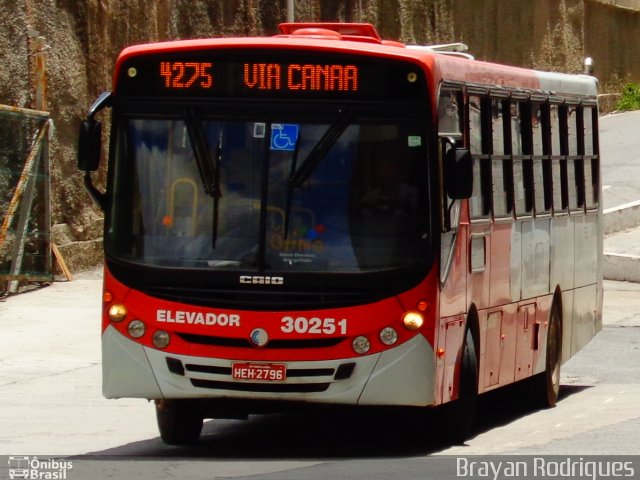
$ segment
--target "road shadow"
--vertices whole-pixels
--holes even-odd
[[[516,383],[487,393],[479,397],[478,408],[474,429],[476,435],[507,425],[521,418],[543,409],[532,400],[532,394],[529,383],[525,381]],[[592,387],[577,385],[561,385],[558,399],[558,403],[571,396]]]
[[[441,409],[432,409],[426,412],[412,409],[372,409],[345,410],[251,416],[248,420],[212,420],[205,423],[200,442],[194,445],[182,447],[167,446],[157,437],[75,457],[79,459],[122,460],[126,457],[152,458],[239,460],[336,460],[340,459],[410,457],[434,454],[453,445],[446,438],[446,423]],[[476,422],[471,437],[510,423],[539,410],[530,400],[530,393],[524,384],[516,384],[482,395],[479,399]],[[590,387],[586,386],[562,385],[559,402]]]

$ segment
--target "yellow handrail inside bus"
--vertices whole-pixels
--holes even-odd
[[[191,235],[195,235],[196,231],[196,223],[198,199],[198,187],[194,180],[185,177],[174,180],[172,183],[169,194],[168,203],[168,215],[169,225],[172,225],[174,220],[175,206],[175,195],[176,189],[179,184],[186,184],[191,186],[193,194],[192,195],[191,233]]]

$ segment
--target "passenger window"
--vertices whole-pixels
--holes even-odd
[[[496,98],[492,98],[491,101],[492,136],[492,146],[493,144],[492,153],[495,155],[505,155],[505,150],[504,111],[502,99]]]
[[[478,157],[473,157],[473,191],[472,196],[469,200],[470,215],[472,219],[486,218],[490,215],[491,209],[491,165],[489,160]]]
[[[495,217],[507,217],[511,216],[512,209],[511,200],[511,172],[509,167],[510,161],[495,159],[492,162],[493,195],[493,209]]]
[[[519,102],[512,102],[510,105],[511,143],[511,151],[512,155],[519,156],[523,154],[523,122],[521,116],[527,110],[522,110]]]
[[[534,192],[535,196],[535,209],[536,213],[550,213],[552,202],[551,176],[549,160],[536,158],[533,162]]]
[[[531,216],[533,212],[533,182],[532,161],[528,159],[513,159],[514,204],[515,203],[516,216],[521,217]]]
[[[597,208],[599,201],[599,158],[593,158],[589,160],[585,160],[584,164],[585,182],[585,195],[586,207],[591,210]]]
[[[480,97],[472,95],[473,96],[469,96],[469,129],[470,133],[469,137],[470,145],[470,150],[472,154],[482,154],[482,126],[481,103]]]
[[[560,137],[561,139],[560,126],[560,118],[558,105],[552,104],[550,107],[550,122],[551,144],[551,150],[550,154],[556,156],[561,155],[561,144]]]
[[[583,161],[570,159],[567,162],[569,205],[570,211],[576,212],[583,209],[584,201],[584,182]]]
[[[460,136],[463,115],[461,113],[462,101],[461,92],[448,89],[442,89],[440,94],[438,108],[438,128],[439,134],[443,136],[448,135]]]
[[[578,141],[578,111],[577,107],[573,105],[569,105],[566,109],[567,115],[567,155],[572,156],[576,156],[579,154]]]
[[[566,213],[567,206],[566,185],[566,161],[553,160],[552,163],[553,198],[553,206],[554,214]]]
[[[595,111],[595,109],[591,107],[585,107],[583,110],[584,136],[584,155],[594,155],[594,124],[593,120]]]
[[[543,129],[542,106],[539,102],[532,102],[531,107],[531,116],[532,134],[533,142],[532,140],[533,154],[535,156],[540,156],[544,155]]]

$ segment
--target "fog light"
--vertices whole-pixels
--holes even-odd
[[[388,346],[392,345],[396,343],[398,339],[398,335],[395,329],[391,327],[387,327],[382,329],[380,333],[380,339],[382,343]]]
[[[352,341],[352,346],[355,352],[359,354],[365,354],[369,351],[370,347],[370,342],[366,337],[362,336],[358,336]]]
[[[170,342],[170,336],[168,332],[162,330],[158,330],[153,334],[152,341],[155,347],[159,348],[163,348],[167,347]]]
[[[144,323],[140,320],[137,319],[130,322],[128,326],[128,332],[130,336],[134,338],[138,338],[142,337],[145,333],[146,328]]]
[[[411,311],[406,313],[405,313],[402,319],[404,325],[407,329],[411,331],[415,331],[421,328],[424,322],[424,317],[420,313]]]
[[[126,318],[127,314],[127,308],[122,304],[113,304],[108,311],[108,315],[109,319],[113,322],[120,322]]]

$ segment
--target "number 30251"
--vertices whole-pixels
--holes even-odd
[[[281,319],[281,332],[288,333],[330,335],[337,333],[343,335],[347,334],[347,319],[337,320],[333,318],[325,318],[323,319],[315,317],[312,318],[300,317],[295,318],[287,316]]]

